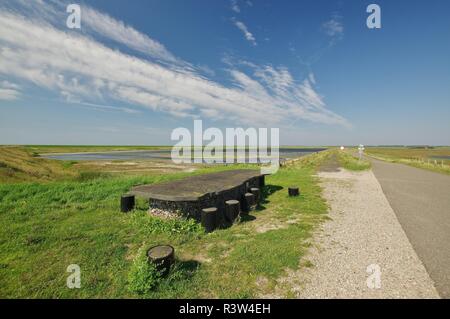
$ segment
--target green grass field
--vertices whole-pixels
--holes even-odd
[[[410,165],[416,167],[430,170],[442,173],[450,174],[450,147],[376,147],[369,147],[365,150],[368,155],[382,160]]]
[[[72,179],[77,177],[79,173],[73,169],[73,163],[62,161],[51,161],[38,157],[38,154],[31,151],[25,147],[13,146],[0,146],[0,183],[6,183],[26,181],[39,181],[41,182],[59,179]]]
[[[280,170],[277,174],[267,177],[264,193],[266,200],[262,208],[252,213],[252,217],[229,228],[206,234],[196,222],[182,219],[164,220],[147,215],[148,204],[139,200],[135,211],[125,214],[119,212],[119,197],[134,185],[176,179],[184,176],[236,168],[232,166],[204,167],[192,173],[138,174],[103,174],[99,172],[82,174],[71,165],[33,157],[30,150],[14,150],[15,161],[6,152],[0,160],[10,168],[8,183],[0,183],[0,297],[5,298],[192,298],[225,297],[248,298],[271,292],[276,284],[276,279],[285,274],[286,270],[311,266],[303,256],[308,247],[312,231],[326,216],[327,207],[321,196],[321,190],[314,175],[317,165],[329,156],[329,151],[309,156]],[[176,248],[177,263],[170,276],[159,281],[153,289],[140,293],[130,290],[130,283],[141,280],[135,273],[139,260],[139,251],[150,246],[165,243]],[[81,268],[81,289],[66,288],[67,267],[77,263]],[[286,194],[289,185],[298,185],[302,191],[300,197],[290,198]],[[24,181],[28,171],[36,172],[28,181]],[[285,296],[289,296],[289,287],[284,287]]]

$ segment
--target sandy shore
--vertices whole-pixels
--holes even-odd
[[[312,263],[312,267],[289,273],[280,283],[290,286],[297,298],[440,298],[433,283],[406,236],[384,194],[379,183],[371,171],[361,172],[352,172],[341,170],[337,172],[323,172],[319,173],[327,202],[330,206],[329,221],[325,222],[315,234],[313,240],[313,247],[305,258]]]

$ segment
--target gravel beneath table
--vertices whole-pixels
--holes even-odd
[[[319,172],[324,190],[324,196],[331,208],[329,214],[330,220],[325,222],[315,234],[313,240],[313,246],[305,258],[313,263],[313,267],[290,272],[279,284],[289,284],[298,298],[440,298],[426,270],[413,249],[386,198],[377,180],[371,171],[361,172],[352,172],[341,170],[337,172]],[[381,272],[381,289],[372,289],[368,287],[367,280],[370,275],[367,271],[367,267],[372,264],[379,265]]]

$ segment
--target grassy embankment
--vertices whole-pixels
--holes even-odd
[[[355,155],[355,150],[349,149],[342,151],[336,148],[330,148],[325,152],[321,152],[326,156],[322,157],[322,161],[329,162],[333,162],[332,164],[346,169],[352,171],[358,171],[367,170],[371,168],[371,163],[364,159],[359,160]],[[299,159],[305,163],[308,161],[316,161],[316,158],[312,157],[308,157]],[[296,160],[292,161],[295,162]]]
[[[74,163],[67,161],[51,161],[38,157],[38,154],[31,151],[23,147],[9,146],[0,146],[0,183],[27,181],[47,181],[59,179],[72,179],[79,176],[79,172],[75,171],[72,167]]]
[[[99,151],[103,147],[91,146],[55,146],[35,146],[31,147],[13,146],[0,146],[0,183],[30,182],[31,181],[39,182],[60,181],[80,181],[87,180],[98,177],[130,175],[152,175],[164,173],[171,171],[182,171],[191,170],[192,165],[174,165],[171,161],[165,160],[134,160],[90,161],[85,160],[81,161],[62,161],[50,160],[39,157],[39,154],[46,153],[49,151],[58,153]],[[121,150],[125,150],[121,148],[129,150],[135,149],[130,147],[112,147],[108,146],[102,151]],[[154,149],[157,147],[148,147],[148,149]]]
[[[252,217],[229,228],[206,234],[197,223],[185,219],[164,220],[148,215],[146,202],[139,201],[136,210],[128,214],[119,213],[119,196],[137,184],[159,182],[183,177],[190,173],[178,173],[158,175],[88,175],[83,179],[78,178],[79,171],[56,161],[41,160],[20,149],[20,154],[10,153],[0,161],[7,161],[10,179],[23,180],[28,173],[35,171],[35,175],[30,175],[30,182],[0,184],[0,297],[87,298],[140,297],[152,298],[199,297],[252,297],[272,291],[277,279],[288,269],[311,266],[302,257],[309,245],[308,241],[315,226],[326,217],[326,205],[321,196],[321,190],[314,175],[315,169],[320,162],[331,155],[327,152],[312,155],[282,169],[276,174],[267,178],[265,193],[266,199],[262,208],[252,213]],[[143,294],[137,294],[129,290],[130,271],[139,249],[162,243],[172,244],[175,248],[178,261],[175,269],[169,277],[160,281],[154,289]],[[71,264],[78,264],[81,268],[81,289],[70,289],[66,288],[67,268]],[[303,190],[300,197],[288,198],[286,188],[291,185],[297,185]],[[216,166],[199,169],[195,174],[234,168],[237,166]],[[289,296],[289,287],[285,287],[285,294]]]
[[[405,164],[442,173],[450,174],[450,151],[450,147],[435,147],[431,148],[417,147],[367,147],[366,152],[369,156],[386,161]],[[448,159],[441,158],[440,159],[432,157],[449,157]]]
[[[354,151],[350,149],[350,150],[343,151],[339,150],[335,150],[340,166],[346,169],[353,171],[359,171],[366,170],[371,168],[371,163],[365,159],[361,159],[361,160],[354,155],[353,154],[357,151]]]

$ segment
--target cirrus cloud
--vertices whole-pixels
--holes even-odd
[[[243,22],[239,21],[237,21],[234,17],[232,20],[235,26],[243,33],[245,38],[253,45],[256,46],[257,44],[256,40],[253,34],[249,31],[247,27]]]
[[[100,107],[98,103],[110,99],[130,106],[122,109],[129,114],[132,108],[168,113],[174,116],[196,118],[200,116],[252,125],[281,126],[294,118],[328,124],[349,125],[347,120],[327,109],[322,97],[315,91],[313,75],[302,81],[295,80],[287,68],[247,63],[246,71],[240,69],[240,64],[230,64],[228,71],[232,83],[228,86],[210,79],[204,75],[202,71],[172,54],[163,45],[122,22],[92,8],[83,6],[82,13],[87,12],[87,20],[81,23],[88,29],[82,32],[66,29],[64,24],[50,23],[55,16],[55,5],[51,2],[38,7],[47,14],[35,15],[33,10],[11,10],[11,3],[6,0],[6,5],[0,5],[0,75],[26,82],[52,92],[56,92],[65,98]],[[102,42],[102,38],[112,39],[129,49],[147,53],[146,58],[123,52]],[[246,34],[247,40],[257,43],[251,34]]]

